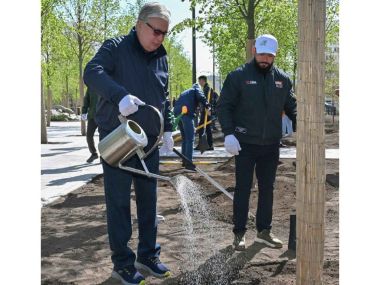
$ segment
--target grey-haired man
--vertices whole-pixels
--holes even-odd
[[[163,148],[172,149],[173,144],[168,95],[168,67],[166,51],[162,44],[168,31],[170,14],[166,7],[158,3],[146,3],[139,12],[137,22],[128,35],[106,40],[92,60],[87,64],[84,74],[84,82],[99,95],[99,100],[96,115],[101,140],[120,125],[118,117],[120,113],[137,122],[144,130],[148,137],[148,145],[145,150],[150,149],[154,143],[160,130],[159,123],[153,112],[139,106],[146,104],[153,105],[164,113],[165,124],[164,129]],[[156,206],[157,198],[157,180],[142,176],[134,175],[126,171],[110,166],[102,159],[107,216],[108,233],[114,267],[112,276],[118,279],[124,284],[145,284],[144,276],[151,275],[160,278],[170,277],[170,270],[159,260],[160,250],[160,245],[156,243],[157,231]],[[130,192],[132,181],[135,189],[138,223],[139,242],[136,255],[128,245],[132,234],[130,199]],[[156,148],[145,160],[147,166],[150,172],[159,173],[159,153]],[[140,160],[135,156],[126,162],[127,166],[143,170]]]
[[[256,217],[257,241],[273,248],[282,248],[282,242],[271,233],[274,182],[279,158],[279,143],[282,136],[282,110],[293,122],[293,128],[295,129],[297,110],[296,98],[293,93],[291,80],[285,73],[273,65],[278,45],[276,38],[271,35],[262,35],[257,38],[252,49],[254,56],[253,60],[230,73],[225,80],[217,106],[218,117],[225,137],[224,145],[227,151],[235,156],[235,175],[236,183],[233,206],[234,231],[235,236],[233,244],[236,250],[245,250],[245,236],[253,174],[255,166],[258,183],[258,203]]]

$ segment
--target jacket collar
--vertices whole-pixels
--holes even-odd
[[[150,52],[145,51],[138,39],[136,29],[137,28],[133,27],[130,32],[128,36],[129,36],[135,49],[139,52],[143,54],[148,59],[158,58],[163,56],[167,55],[167,54],[166,50],[162,44],[160,46],[157,50]]]

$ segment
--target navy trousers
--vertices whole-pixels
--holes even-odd
[[[248,218],[249,202],[253,178],[253,172],[256,165],[256,174],[258,185],[258,201],[256,215],[256,227],[259,233],[264,229],[271,229],[272,218],[273,196],[274,184],[279,158],[279,144],[271,145],[257,145],[240,143],[242,149],[235,158],[235,166],[236,184],[234,196],[233,207],[234,233],[243,233],[247,230],[246,226]]]
[[[129,265],[133,265],[136,258],[136,255],[128,244],[132,234],[131,213],[130,200],[131,186],[133,181],[135,192],[138,223],[138,241],[137,256],[146,258],[160,255],[160,245],[156,244],[157,230],[156,210],[157,196],[157,180],[123,170],[119,168],[112,167],[102,160],[102,164],[104,173],[104,184],[107,213],[107,224],[110,246],[112,253],[111,257],[115,269],[122,269]],[[159,153],[157,149],[144,160],[150,172],[158,174],[159,170]],[[124,164],[127,166],[143,170],[142,165],[136,154]],[[145,149],[147,152],[154,143],[156,138],[148,137],[148,145]],[[105,137],[106,133],[100,131],[100,140]]]
[[[88,119],[87,126],[86,138],[89,150],[91,154],[96,154],[97,152],[94,141],[94,135],[97,127],[98,127],[94,119]]]
[[[181,153],[191,161],[192,161],[193,153],[194,135],[195,137],[194,130],[194,121],[192,117],[187,115],[183,115],[181,119],[179,126],[182,138],[182,142]]]

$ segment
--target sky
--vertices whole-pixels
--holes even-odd
[[[197,57],[196,62],[197,77],[201,74],[205,74],[207,75],[212,74],[212,69],[213,65],[212,58],[212,54],[209,47],[204,44],[199,37],[201,35],[198,34],[196,44],[196,53]],[[171,22],[170,27],[172,27],[183,20],[191,17],[190,2],[186,0],[183,2],[180,0],[160,0],[159,2],[163,4],[170,10],[171,14]],[[179,42],[181,42],[188,57],[192,62],[192,39],[191,28],[188,28],[176,36]],[[217,67],[216,70],[217,73]]]

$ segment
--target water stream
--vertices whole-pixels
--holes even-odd
[[[215,240],[223,240],[222,231],[219,229],[215,219],[213,219],[212,212],[208,204],[207,199],[203,193],[201,187],[185,176],[179,175],[173,178],[172,182],[180,197],[181,201],[181,205],[185,219],[183,225],[185,233],[185,238],[183,251],[184,261],[181,266],[184,271],[192,273],[184,276],[186,280],[183,280],[183,284],[214,284],[218,285],[227,284],[223,272],[223,261],[218,259],[218,244]],[[212,262],[207,262],[206,269],[204,263],[212,256]],[[203,266],[202,270],[198,270],[200,266]]]

